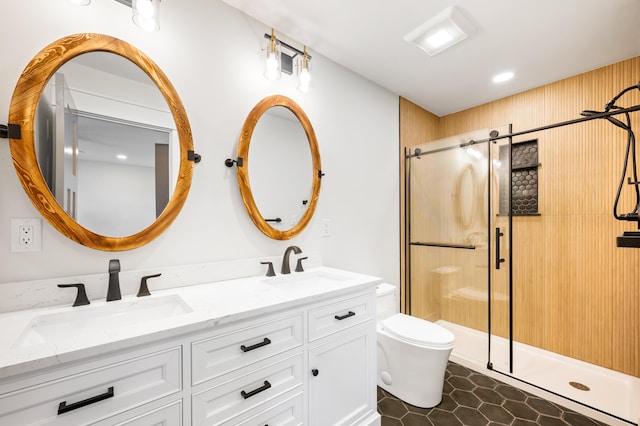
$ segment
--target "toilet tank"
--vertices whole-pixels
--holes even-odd
[[[397,294],[398,294],[396,286],[386,283],[382,283],[377,286],[376,294],[377,298],[377,303],[376,307],[377,311],[377,320],[379,322],[399,312],[398,311]]]

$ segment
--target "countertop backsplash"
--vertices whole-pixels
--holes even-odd
[[[282,259],[282,255],[269,257],[235,260],[160,268],[136,270],[128,270],[126,264],[122,264],[119,279],[122,295],[137,294],[142,276],[161,273],[160,277],[148,279],[149,291],[173,288],[252,276],[266,275],[268,265],[263,265],[259,262],[273,262],[274,269],[279,276]],[[106,298],[109,278],[108,269],[108,259],[105,259],[104,272],[88,275],[80,275],[30,281],[0,283],[0,313],[45,307],[71,305],[76,297],[76,289],[60,289],[57,284],[84,283],[89,300]],[[319,253],[304,252],[298,256],[291,256],[291,270],[293,274],[297,257],[308,257],[302,265],[307,268],[323,265]],[[117,258],[116,254],[109,258]]]

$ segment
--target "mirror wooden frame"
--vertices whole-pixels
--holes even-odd
[[[238,159],[242,159],[242,165],[237,167],[237,178],[242,200],[251,219],[258,229],[268,237],[279,240],[288,240],[299,234],[307,226],[315,211],[319,197],[322,172],[318,142],[313,128],[309,119],[303,110],[296,102],[289,98],[281,95],[272,95],[261,100],[249,113],[244,123],[238,145]],[[271,226],[261,214],[257,207],[252,193],[249,176],[249,148],[254,130],[262,115],[269,109],[280,105],[290,110],[297,118],[305,131],[311,152],[313,170],[311,195],[304,214],[292,228],[285,230],[279,230]],[[272,167],[280,167],[277,163]]]
[[[189,152],[193,152],[193,143],[190,125],[184,108],[176,91],[167,77],[151,59],[132,45],[113,37],[101,34],[83,33],[65,37],[48,45],[31,60],[20,77],[13,94],[9,111],[9,124],[20,126],[21,138],[9,138],[12,159],[19,179],[26,193],[36,208],[49,223],[65,236],[87,247],[104,251],[124,251],[140,247],[152,241],[168,228],[178,215],[186,200],[191,184],[193,172],[193,161],[189,160]],[[86,229],[70,217],[58,203],[46,183],[38,163],[35,150],[34,131],[35,115],[39,100],[48,81],[62,65],[76,56],[93,51],[110,52],[126,58],[142,69],[151,79],[161,92],[171,111],[179,138],[180,150],[180,164],[177,182],[172,196],[164,210],[150,226],[133,235],[120,237],[103,236]]]

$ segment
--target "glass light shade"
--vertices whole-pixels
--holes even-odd
[[[266,50],[265,66],[264,73],[265,78],[272,80],[278,80],[281,76],[281,54],[279,45],[276,42],[274,37],[268,43]]]
[[[303,55],[300,59],[298,65],[298,84],[297,88],[300,92],[304,93],[308,92],[311,88],[311,73],[310,60],[305,46],[305,49]]]
[[[303,68],[299,71],[298,80],[298,90],[304,93],[308,92],[311,88],[311,73],[307,63],[307,67]]]
[[[147,32],[154,32],[159,30],[159,6],[160,0],[133,0],[132,3],[133,17],[133,21],[138,27]]]
[[[77,5],[84,6],[89,5],[91,2],[91,0],[70,0],[70,2]]]

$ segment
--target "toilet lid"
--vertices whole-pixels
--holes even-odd
[[[384,329],[391,334],[405,341],[422,346],[428,346],[438,348],[447,348],[451,347],[455,337],[450,331],[439,325],[414,317],[403,314],[396,314],[382,322]]]

